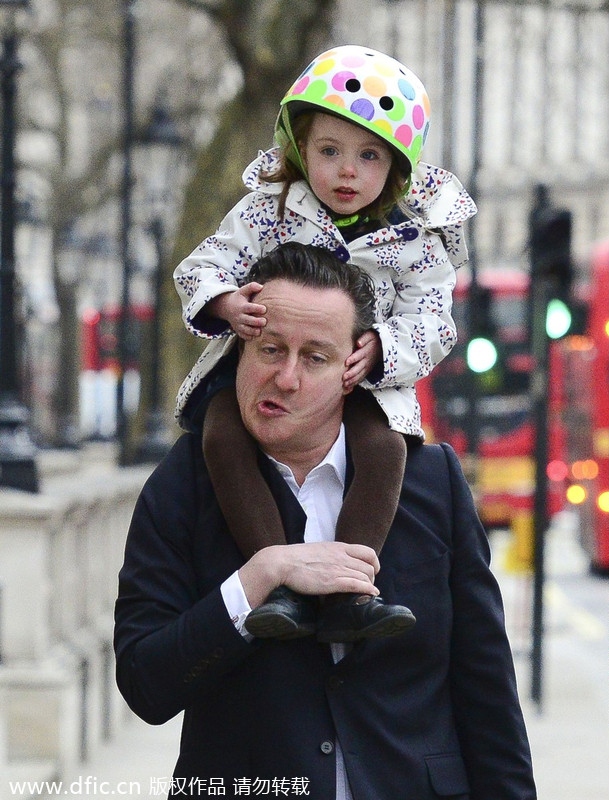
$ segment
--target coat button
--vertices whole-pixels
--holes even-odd
[[[321,743],[320,748],[323,754],[331,754],[334,750],[334,745],[331,741],[327,740]]]
[[[345,247],[343,245],[339,245],[334,251],[334,255],[340,260],[346,262],[350,261],[351,256],[349,250]]]
[[[404,228],[400,233],[401,237],[406,241],[412,241],[417,238],[419,234],[417,229],[412,227]]]

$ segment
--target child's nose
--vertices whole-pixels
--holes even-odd
[[[350,158],[345,158],[341,163],[341,174],[347,176],[354,176],[356,173],[356,168],[354,160]]]

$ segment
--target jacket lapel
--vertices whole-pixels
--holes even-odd
[[[306,522],[306,515],[290,488],[269,459],[260,452],[258,460],[261,472],[267,483],[276,501],[284,527],[286,540],[289,544],[300,543],[304,542],[304,533]]]

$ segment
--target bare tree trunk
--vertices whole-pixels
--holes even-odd
[[[241,91],[225,108],[215,135],[209,146],[201,153],[192,179],[186,193],[183,214],[175,245],[172,264],[167,265],[162,298],[162,333],[163,391],[168,407],[173,407],[177,389],[202,350],[203,342],[186,333],[182,324],[180,307],[171,276],[173,269],[203,238],[213,232],[227,212],[245,192],[241,177],[244,169],[260,150],[271,146],[275,119],[281,98],[311,58],[326,46],[334,0],[312,0],[295,3],[288,0],[269,0],[265,2],[245,3],[240,0],[228,0],[214,16],[224,28],[227,41],[242,68],[244,85]]]

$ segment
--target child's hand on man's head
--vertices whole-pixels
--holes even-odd
[[[347,368],[343,376],[343,385],[344,389],[351,389],[364,380],[369,373],[382,357],[382,347],[380,338],[377,332],[373,330],[369,330],[360,336],[356,342],[356,348],[352,354],[346,360],[345,365]]]
[[[260,335],[262,329],[266,324],[266,306],[253,302],[256,296],[262,288],[262,284],[255,282],[251,282],[232,292],[227,292],[218,296],[208,303],[209,314],[226,320],[238,336],[245,340],[250,340]]]

